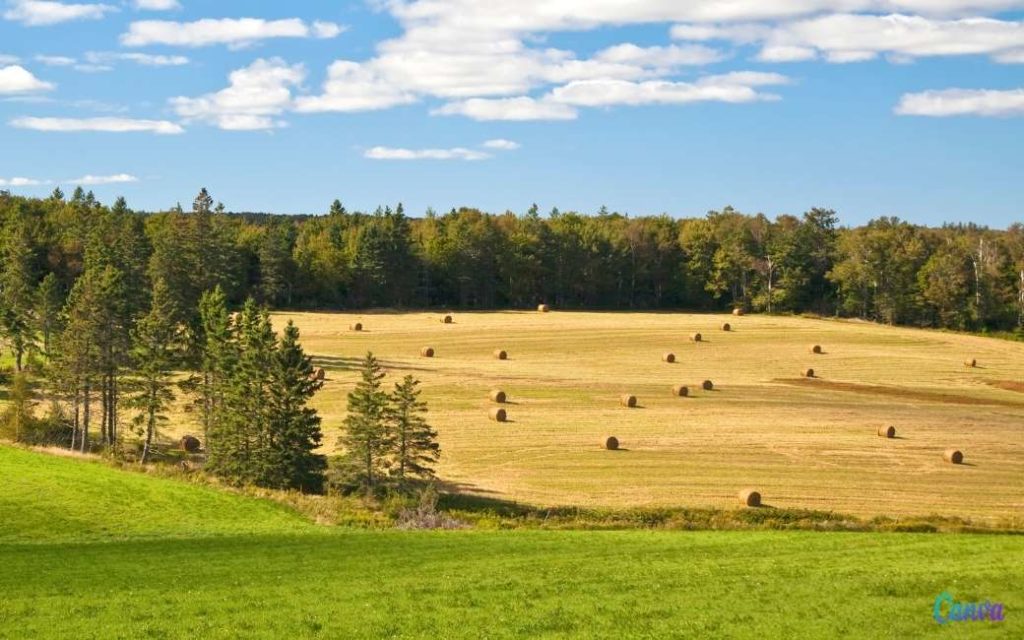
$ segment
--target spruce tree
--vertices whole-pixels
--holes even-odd
[[[192,387],[198,386],[198,402],[200,406],[203,434],[208,454],[213,456],[218,443],[211,427],[223,408],[227,382],[237,358],[233,319],[228,310],[226,298],[222,289],[218,286],[211,291],[204,293],[199,302],[199,313],[202,336],[201,341],[202,352],[200,366],[201,378],[198,382],[192,381]]]
[[[437,442],[437,432],[428,424],[423,416],[427,411],[427,404],[419,399],[420,394],[419,383],[412,375],[406,375],[401,382],[395,384],[395,388],[390,397],[390,404],[388,412],[393,458],[391,474],[401,489],[405,488],[412,480],[431,480],[435,474],[433,466],[439,458],[440,448]]]
[[[0,335],[8,341],[15,357],[16,371],[22,372],[24,355],[33,348],[35,340],[33,328],[33,311],[34,307],[32,293],[31,256],[28,245],[28,237],[23,223],[17,223],[7,236],[0,252]]]
[[[46,275],[40,283],[35,292],[35,308],[36,330],[42,338],[43,355],[48,359],[52,359],[53,339],[59,332],[61,324],[61,310],[64,303],[64,299],[59,282],[55,274],[51,272]]]
[[[385,374],[382,367],[372,352],[368,352],[361,365],[361,378],[353,391],[348,394],[348,414],[344,422],[344,430],[337,443],[345,451],[346,473],[346,484],[351,488],[360,488],[372,495],[379,487],[379,483],[386,471],[386,457],[390,448],[386,420],[388,396],[381,386]]]
[[[324,382],[316,379],[311,359],[303,350],[299,342],[299,332],[293,323],[289,322],[271,360],[270,381],[268,392],[268,426],[270,430],[262,480],[259,484],[275,488],[297,489],[306,492],[322,492],[326,460],[324,456],[315,452],[322,443],[321,420],[315,409],[306,405],[322,387]]]
[[[136,390],[129,404],[140,411],[133,422],[144,432],[144,445],[140,461],[143,465],[148,460],[159,424],[167,422],[165,412],[174,399],[172,375],[182,344],[182,330],[175,320],[178,316],[174,308],[174,301],[165,282],[160,279],[154,283],[150,310],[137,324],[133,333],[132,359],[137,377]]]

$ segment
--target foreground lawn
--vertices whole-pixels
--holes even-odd
[[[1017,537],[903,534],[828,534],[804,532],[706,532],[684,533],[622,532],[345,532],[333,533],[43,546],[0,545],[4,570],[0,575],[0,637],[155,638],[430,637],[435,638],[586,637],[1020,637],[1024,632],[1024,540]],[[1006,621],[938,625],[931,616],[935,596],[946,589],[960,600],[1002,601],[1007,607]]]

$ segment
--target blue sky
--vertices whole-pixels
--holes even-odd
[[[1024,219],[1024,0],[735,0],[731,2],[656,0],[455,0],[274,2],[251,0],[78,0],[0,0],[0,188],[33,196],[83,183],[105,201],[123,194],[136,209],[159,209],[186,202],[204,185],[231,210],[321,213],[336,196],[352,209],[403,202],[411,214],[466,205],[493,211],[523,211],[531,204],[593,213],[602,205],[626,213],[696,216],[729,204],[745,212],[799,213],[813,206],[833,207],[849,225],[887,214],[918,222],[973,221],[999,227]]]

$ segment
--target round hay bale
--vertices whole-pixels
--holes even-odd
[[[358,322],[350,325],[350,330],[355,332],[359,332],[363,330],[363,324]]]
[[[819,345],[813,345],[810,350],[812,354],[822,354],[823,350],[821,346]]]
[[[971,359],[964,362],[965,366],[969,368],[976,368],[977,366],[977,360],[975,359]]]
[[[314,371],[314,376],[317,381],[322,381],[326,378],[326,373],[325,369],[321,367],[317,367]]]
[[[637,404],[637,400],[636,396],[628,394],[623,394],[620,398],[620,402],[622,406],[629,408],[635,408]]]
[[[690,340],[693,342],[701,342],[702,340],[702,335],[699,333],[694,333],[690,335]]]
[[[944,452],[943,456],[944,460],[950,463],[955,464],[962,464],[964,456],[962,452],[956,449],[949,449]]]
[[[815,370],[812,368],[806,368],[808,369],[804,369],[801,373],[802,377],[809,378],[814,378],[815,376]]]
[[[689,393],[689,388],[685,385],[675,385],[672,389],[674,396],[681,397],[687,397]]]
[[[674,363],[676,359],[675,354],[667,352],[662,355],[662,360],[667,363]]]
[[[877,435],[881,437],[888,438],[895,438],[896,430],[894,426],[888,426],[886,427],[879,427],[877,431]]]
[[[190,435],[184,435],[179,442],[179,449],[188,453],[196,453],[200,451],[201,447],[201,443],[199,439]]]
[[[732,315],[735,316],[740,317],[738,316],[743,316],[745,312],[742,308],[736,308],[732,310]]]
[[[761,495],[758,491],[750,489],[744,489],[739,492],[740,503],[748,507],[757,507],[761,506]]]
[[[501,408],[492,408],[489,413],[491,419],[497,422],[506,422],[507,418],[507,413],[505,409]]]
[[[435,353],[434,349],[431,347],[423,347],[420,352],[422,357],[430,358],[434,357]]]
[[[444,316],[441,321],[444,324],[452,324],[453,322],[453,318],[450,314]]]
[[[721,327],[722,331],[725,332],[729,332],[733,329],[730,323],[726,322]]]
[[[503,390],[495,389],[490,392],[489,396],[492,401],[498,403],[505,403],[507,400],[507,395]]]
[[[539,304],[537,310],[541,313],[548,313],[550,310],[549,305],[545,304]]]
[[[714,385],[712,381],[710,380],[704,380],[702,384],[702,388],[706,391],[711,391],[714,389]]]
[[[603,445],[605,449],[610,450],[618,450],[620,444],[618,439],[614,436],[609,436],[604,440]]]
[[[508,357],[507,351],[498,349],[500,350],[494,350],[493,354],[496,359],[502,360],[506,360]]]

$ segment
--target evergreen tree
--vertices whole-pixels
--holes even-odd
[[[174,399],[172,376],[182,344],[182,330],[175,320],[178,316],[173,307],[174,301],[164,281],[158,280],[154,284],[150,311],[136,325],[133,337],[132,359],[137,379],[136,392],[129,405],[141,411],[133,421],[144,435],[144,445],[140,461],[143,465],[148,459],[159,425],[168,421],[165,412]]]
[[[208,455],[215,457],[215,451],[218,445],[216,437],[211,437],[211,427],[223,407],[229,377],[233,371],[237,356],[233,320],[228,310],[226,298],[223,291],[219,286],[211,291],[204,293],[199,303],[199,312],[202,334],[201,379],[198,383],[198,402],[200,406],[203,433]]]
[[[395,388],[390,397],[390,404],[387,416],[390,429],[393,460],[391,474],[400,487],[404,488],[412,479],[427,480],[434,478],[433,466],[440,456],[440,448],[437,442],[437,432],[428,424],[423,416],[427,411],[427,404],[419,399],[420,394],[419,383],[412,375],[406,375],[401,382],[395,384]]]
[[[29,441],[30,432],[33,426],[34,420],[35,395],[27,373],[16,373],[12,378],[9,393],[8,403],[0,417],[0,435],[16,442]]]
[[[270,432],[263,473],[257,484],[275,488],[296,489],[306,492],[321,492],[323,487],[326,458],[315,452],[322,443],[321,420],[316,410],[306,405],[322,387],[324,383],[316,379],[312,363],[299,344],[299,332],[293,323],[289,322],[271,360],[270,383],[268,390],[268,424]]]
[[[35,317],[37,325],[36,330],[42,338],[42,346],[44,355],[48,358],[52,358],[52,340],[59,333],[61,324],[61,311],[64,304],[64,299],[59,282],[55,274],[51,272],[46,275],[40,283],[35,292]]]
[[[359,488],[371,495],[379,488],[379,484],[386,471],[386,457],[390,447],[386,421],[389,395],[382,389],[382,381],[385,376],[383,368],[371,352],[367,352],[361,367],[361,378],[353,391],[348,394],[348,414],[344,422],[344,430],[337,443],[344,451],[346,466],[346,483],[349,488]]]
[[[8,341],[15,358],[16,371],[22,371],[24,357],[33,347],[35,343],[33,315],[34,303],[32,292],[31,255],[28,244],[28,237],[23,224],[19,222],[7,235],[0,251],[2,258],[0,265],[0,335]]]

